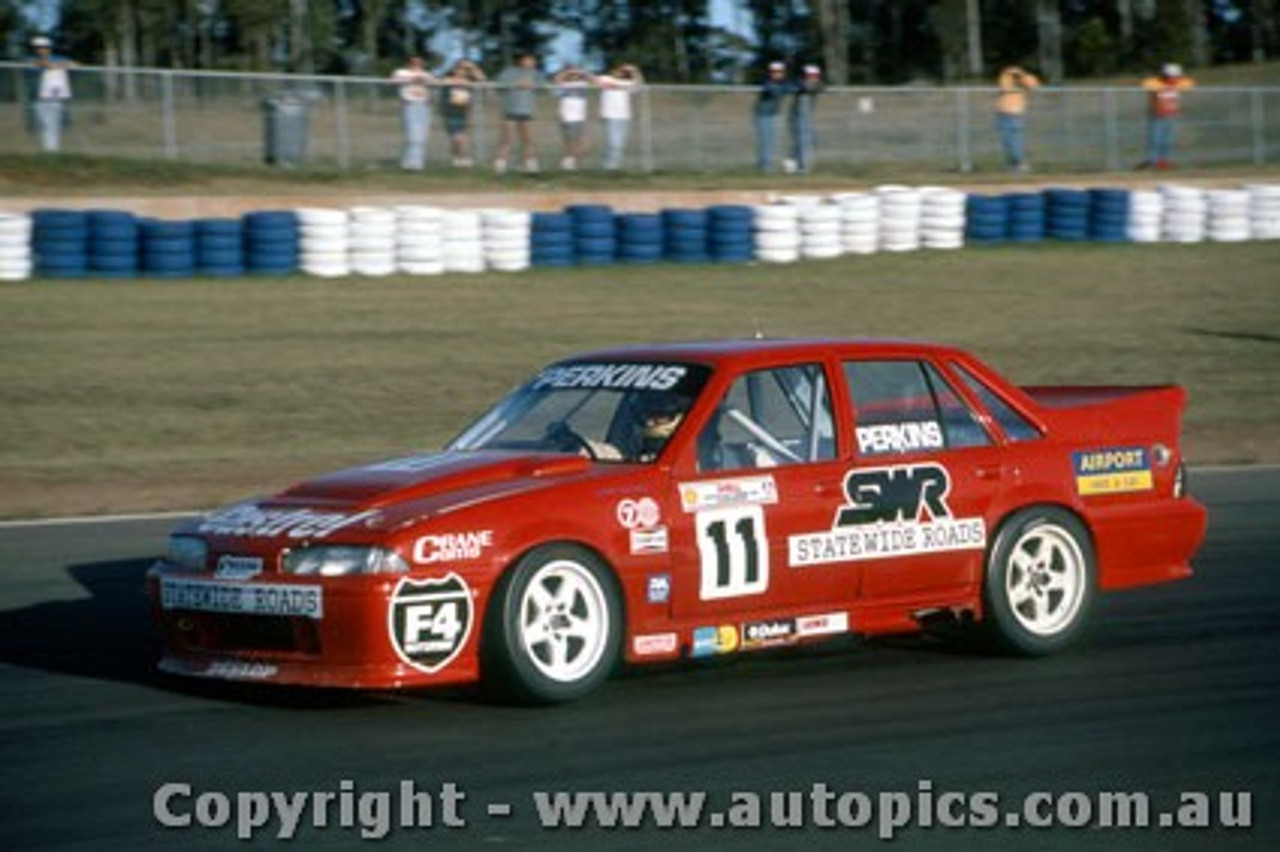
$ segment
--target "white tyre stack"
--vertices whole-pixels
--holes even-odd
[[[1155,243],[1161,241],[1164,203],[1162,194],[1153,190],[1133,190],[1130,195],[1130,205],[1127,226],[1127,234],[1130,240],[1139,243]]]
[[[1256,184],[1246,187],[1250,199],[1249,213],[1251,237],[1255,240],[1280,240],[1280,184]]]
[[[439,275],[445,273],[444,252],[444,225],[445,211],[435,207],[415,205],[403,205],[395,208],[397,225],[396,234],[396,264],[399,271],[412,275]]]
[[[754,206],[755,251],[757,259],[771,263],[787,263],[799,260],[802,241],[799,223],[800,208],[794,204],[777,203]]]
[[[306,274],[331,278],[351,275],[349,252],[349,217],[346,210],[318,208],[300,208],[295,211],[298,217],[300,234],[300,268]]]
[[[959,249],[964,246],[966,198],[964,192],[944,187],[931,187],[921,190],[920,227],[922,245],[928,249]]]
[[[877,187],[876,192],[879,199],[880,219],[880,249],[892,252],[916,251],[921,245],[920,215],[921,211],[921,192],[913,187],[893,185]]]
[[[819,203],[800,206],[798,220],[801,238],[800,254],[807,259],[828,259],[841,256],[844,252],[842,231],[843,227],[843,212],[837,204],[819,202]]]
[[[31,277],[33,266],[31,246],[32,223],[30,217],[24,214],[0,213],[0,280],[7,281],[25,280]]]
[[[838,204],[841,210],[842,234],[842,246],[845,253],[860,254],[864,255],[874,253],[879,249],[879,227],[880,213],[878,196],[872,193],[842,193],[832,196],[832,201]]]
[[[484,211],[481,215],[485,264],[490,268],[499,271],[522,271],[530,268],[531,248],[531,214],[527,211],[500,209]]]
[[[443,247],[443,259],[446,271],[453,272],[478,273],[485,270],[485,262],[481,213],[473,210],[450,210],[445,213],[442,223]]]
[[[395,273],[397,266],[397,217],[393,210],[380,207],[357,206],[350,209],[350,258],[351,268],[354,273],[367,276],[387,276]]]
[[[1210,240],[1218,242],[1242,242],[1250,239],[1250,199],[1248,191],[1241,189],[1234,190],[1211,190],[1206,193],[1207,207],[1207,234]]]
[[[1160,188],[1163,199],[1162,228],[1162,239],[1169,242],[1188,243],[1203,242],[1207,234],[1207,203],[1204,191],[1194,187],[1167,185]]]

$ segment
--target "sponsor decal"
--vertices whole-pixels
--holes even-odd
[[[737,627],[733,625],[722,625],[717,627],[702,627],[695,629],[692,635],[693,640],[690,653],[691,657],[704,657],[732,653],[739,648],[739,635]]]
[[[904,453],[944,448],[944,441],[940,424],[935,421],[914,422],[861,426],[855,429],[860,453],[868,455],[891,453]]]
[[[671,574],[658,574],[649,576],[647,584],[646,597],[647,603],[660,604],[669,602],[671,591]]]
[[[482,530],[473,532],[435,534],[422,536],[415,543],[412,556],[414,563],[424,565],[445,562],[453,562],[474,560],[481,557],[487,549],[493,545],[493,530]]]
[[[340,530],[378,517],[378,512],[373,510],[352,514],[318,511],[310,509],[263,509],[254,504],[242,504],[211,515],[202,520],[197,532],[220,536],[264,538],[285,536],[292,539],[320,540]]]
[[[456,658],[468,639],[474,620],[474,603],[471,591],[463,579],[453,572],[442,578],[423,580],[401,578],[392,592],[388,610],[388,622],[391,642],[398,656],[407,664],[420,671],[430,674],[441,670]]]
[[[214,575],[219,579],[234,580],[248,580],[260,574],[263,568],[263,559],[259,557],[253,557],[230,555],[224,555],[219,558]]]
[[[634,636],[632,645],[633,653],[637,656],[649,656],[672,655],[678,651],[678,636],[673,632],[667,633]]]
[[[655,527],[661,522],[661,512],[659,504],[652,498],[647,496],[637,499],[622,499],[616,506],[616,516],[619,523],[624,529],[646,529]]]
[[[741,507],[702,511],[695,516],[695,532],[700,561],[700,600],[710,600],[765,593],[769,585],[769,548],[763,506],[749,505]]]
[[[849,632],[849,621],[848,614],[844,612],[829,613],[797,617],[795,620],[796,634],[800,637],[822,636],[839,634]]]
[[[315,585],[271,584],[243,584],[164,577],[161,581],[161,607],[166,610],[189,610],[224,613],[304,617],[318,619],[323,617],[323,588]]]
[[[362,472],[377,473],[417,473],[435,468],[457,460],[460,454],[453,452],[441,452],[388,460],[360,468]]]
[[[772,476],[761,475],[727,479],[685,483],[679,486],[683,510],[691,513],[705,510],[750,505],[768,505],[778,503],[776,483]]]
[[[635,363],[588,363],[551,367],[539,374],[532,382],[532,389],[539,390],[548,388],[565,389],[624,389],[665,391],[676,387],[688,372],[688,368],[680,365]]]
[[[660,527],[653,529],[639,529],[630,531],[630,551],[632,555],[649,555],[664,554],[669,551],[669,535],[666,527]]]
[[[796,623],[794,619],[772,619],[763,621],[749,622],[742,625],[742,648],[747,649],[755,649],[788,644],[794,641],[797,635]]]
[[[276,676],[279,670],[277,666],[269,663],[227,660],[212,661],[202,674],[207,677],[237,680],[265,680]]]
[[[986,546],[985,521],[980,517],[954,518],[946,500],[950,490],[949,472],[941,464],[928,464],[851,470],[845,480],[846,504],[837,510],[832,530],[788,536],[789,562],[794,567],[982,548]]]
[[[1090,496],[1125,493],[1154,489],[1151,460],[1145,447],[1124,447],[1072,453],[1073,466],[1078,493],[1084,496]]]

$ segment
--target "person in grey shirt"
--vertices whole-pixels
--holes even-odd
[[[532,125],[537,89],[546,85],[545,75],[539,70],[537,57],[530,53],[520,55],[516,64],[504,69],[495,81],[502,93],[503,122],[494,167],[498,173],[506,172],[508,165],[508,158],[514,137],[518,137],[525,170],[532,173],[538,171],[539,165],[532,139]]]

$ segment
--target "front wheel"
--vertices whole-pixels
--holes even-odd
[[[1002,649],[1024,655],[1043,655],[1057,652],[1075,642],[1086,628],[1095,594],[1095,559],[1090,538],[1081,521],[1066,511],[1051,507],[1036,507],[1017,512],[1004,523],[988,556],[984,585],[984,608],[989,634]]]
[[[484,671],[485,685],[505,698],[534,703],[556,703],[573,700],[589,693],[607,678],[618,659],[623,628],[619,595],[610,572],[601,560],[584,549],[568,545],[548,545],[527,553],[500,581],[489,609],[485,634]]]

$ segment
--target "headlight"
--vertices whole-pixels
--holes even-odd
[[[410,567],[398,554],[385,548],[368,546],[319,545],[288,551],[282,557],[282,568],[285,573],[299,575],[326,576],[330,577],[360,574],[407,573]]]
[[[193,536],[179,535],[172,535],[169,539],[166,561],[176,568],[186,571],[205,571],[208,555],[208,545],[204,540]]]

